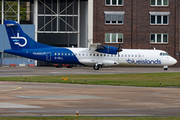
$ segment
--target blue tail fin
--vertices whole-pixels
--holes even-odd
[[[12,49],[26,49],[33,48],[46,47],[49,45],[45,45],[37,42],[30,37],[26,34],[23,31],[18,23],[14,21],[10,20],[8,20],[4,21],[4,22],[7,32],[11,46]]]

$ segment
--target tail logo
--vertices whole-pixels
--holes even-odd
[[[17,37],[11,37],[11,39],[13,39],[14,44],[16,44],[20,46],[21,47],[22,47],[26,46],[27,42],[27,39],[24,37],[19,37],[19,33],[17,33]],[[22,44],[21,45],[20,40],[24,40],[24,44]]]

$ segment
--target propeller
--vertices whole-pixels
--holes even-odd
[[[118,39],[119,45],[117,52],[121,52],[122,51],[120,43],[122,42],[122,39]]]

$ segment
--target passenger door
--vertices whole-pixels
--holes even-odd
[[[46,56],[46,60],[49,61],[51,61],[51,52],[47,52]]]

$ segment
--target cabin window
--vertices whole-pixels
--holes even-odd
[[[89,55],[92,56],[92,54]]]
[[[163,56],[168,56],[168,53],[163,53]]]
[[[81,55],[84,56],[84,53]]]
[[[81,53],[79,53],[79,56],[81,56]]]
[[[60,53],[57,54],[60,55]]]
[[[127,56],[130,57],[130,55]]]
[[[57,53],[54,54],[57,55]]]
[[[70,53],[68,53],[68,56],[70,56]]]
[[[74,54],[77,56],[77,53]]]
[[[63,56],[63,52],[61,55]]]
[[[123,57],[123,54],[120,56]]]
[[[73,52],[72,55],[73,56],[74,56]]]
[[[169,56],[169,54],[167,53],[160,53],[160,56]]]
[[[95,54],[92,55],[95,56]]]
[[[102,54],[99,55],[102,56]]]
[[[65,56],[67,56],[67,53],[65,53]]]
[[[109,55],[106,56],[109,57]]]
[[[127,57],[127,55],[124,56]]]
[[[106,54],[103,55],[106,57]]]
[[[131,56],[134,57],[134,55]]]

